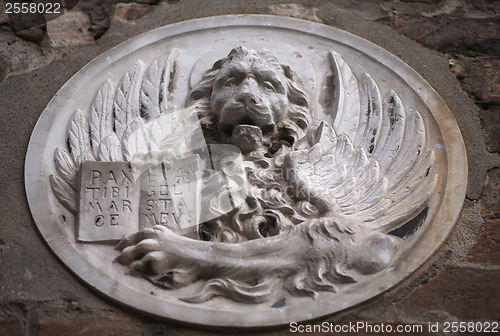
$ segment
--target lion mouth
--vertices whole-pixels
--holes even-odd
[[[272,134],[275,130],[275,124],[267,124],[260,126],[256,125],[250,120],[243,120],[236,125],[225,123],[219,123],[218,129],[223,137],[228,138],[232,136],[235,129],[239,126],[241,126],[241,129],[247,129],[251,130],[255,127],[261,130],[263,136],[268,136]]]
[[[252,125],[241,124],[243,125],[237,125],[233,130],[230,140],[230,142],[238,147],[243,151],[252,151],[257,149],[261,147],[263,142],[263,132],[259,127]]]
[[[269,138],[275,130],[275,126],[270,124],[261,126],[257,126],[251,123],[251,121],[244,121],[236,125],[221,123],[219,124],[218,128],[224,142],[232,144],[240,148],[243,152],[247,152],[255,150],[261,147],[266,140],[266,138]]]
[[[223,108],[219,117],[219,121],[223,130],[227,129],[226,134],[232,132],[231,126],[235,127],[237,125],[248,125],[260,127],[264,133],[274,130],[274,124],[275,124],[272,110],[266,104],[251,102],[244,103],[239,101],[233,101],[226,104]]]

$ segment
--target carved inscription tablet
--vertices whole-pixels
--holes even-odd
[[[201,182],[201,170],[199,157],[196,155],[177,160],[171,165],[165,168],[165,175],[167,178],[167,183],[171,186],[173,203],[178,219],[178,224],[181,229],[197,226],[199,221]]]
[[[141,229],[158,225],[166,226],[175,230],[179,229],[178,221],[176,217],[175,209],[167,180],[161,167],[152,167],[147,172],[142,175],[141,183],[142,187],[141,191],[140,222]]]
[[[87,242],[118,240],[125,235],[135,232],[139,229],[136,218],[139,208],[139,196],[138,187],[133,178],[129,164],[125,162],[100,162],[86,161],[81,164],[80,175],[80,184],[77,240]]]
[[[170,228],[175,231],[196,233],[200,215],[201,170],[200,163],[200,159],[198,155],[192,156],[176,160],[172,163],[167,162],[159,166],[150,166],[147,171],[141,175],[141,188],[140,225],[141,228],[151,227],[155,225],[162,225]]]
[[[70,79],[47,106],[33,132],[27,155],[26,186],[29,204],[40,232],[62,261],[93,288],[116,301],[153,315],[197,324],[240,327],[270,326],[316,318],[354,306],[398,284],[427,260],[448,235],[458,217],[465,194],[466,182],[465,152],[460,132],[446,104],[422,77],[395,56],[354,35],[316,23],[281,17],[245,15],[208,18],[171,25],[145,33],[99,56]]]

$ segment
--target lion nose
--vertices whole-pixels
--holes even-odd
[[[251,104],[256,104],[258,100],[257,99],[257,95],[259,91],[258,88],[258,84],[255,79],[251,78],[252,77],[248,77],[242,81],[239,88],[236,99],[246,105]]]

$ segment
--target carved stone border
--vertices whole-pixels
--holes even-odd
[[[327,26],[302,20],[262,15],[232,15],[191,20],[159,28],[136,37],[108,51],[91,62],[77,73],[64,85],[50,102],[40,118],[33,132],[27,154],[25,172],[26,190],[32,214],[41,233],[49,245],[57,255],[75,274],[92,287],[112,299],[135,309],[158,316],[198,324],[208,324],[214,326],[237,326],[242,327],[278,325],[315,318],[345,309],[375,296],[392,287],[413,272],[431,256],[450,233],[460,213],[465,196],[467,175],[465,147],[456,121],[443,100],[418,73],[392,54],[368,41],[346,32]],[[227,305],[214,303],[209,308],[185,303],[178,300],[174,303],[158,299],[134,286],[120,284],[108,276],[107,269],[96,269],[74,245],[74,237],[69,237],[56,223],[66,222],[66,218],[55,213],[61,209],[50,195],[49,175],[54,171],[53,156],[56,145],[64,140],[66,124],[59,117],[61,105],[76,104],[71,93],[82,88],[94,75],[111,63],[119,61],[139,49],[164,40],[204,30],[217,29],[251,28],[257,26],[273,29],[290,30],[317,37],[350,47],[368,56],[390,71],[396,72],[419,96],[429,108],[443,136],[448,168],[447,175],[442,177],[446,184],[439,209],[433,219],[432,225],[428,225],[419,233],[418,244],[414,244],[405,250],[401,260],[407,255],[411,256],[391,269],[378,275],[372,285],[363,287],[362,291],[343,292],[340,296],[326,295],[309,304],[298,303],[291,307],[278,308],[246,307],[238,311]]]

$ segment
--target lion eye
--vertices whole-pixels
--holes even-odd
[[[238,83],[237,84],[237,79],[235,77],[231,77],[229,78],[224,82],[224,86],[233,87],[237,85]]]
[[[268,81],[264,81],[263,84],[262,84],[265,89],[270,91],[277,92],[276,88],[275,87],[272,82]]]

